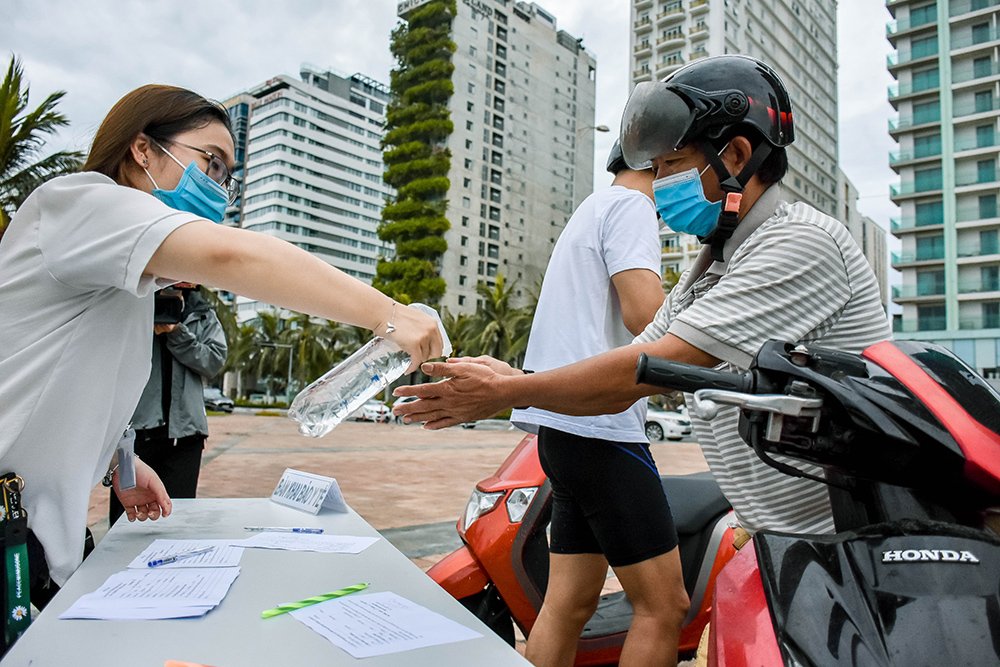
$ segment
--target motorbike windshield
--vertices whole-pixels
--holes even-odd
[[[905,352],[918,364],[979,423],[1000,436],[1000,393],[958,357],[939,348],[934,348],[911,342],[900,342],[896,345]]]

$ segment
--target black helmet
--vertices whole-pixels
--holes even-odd
[[[644,82],[637,85],[629,98],[623,115],[620,138],[625,160],[630,167],[636,169],[648,168],[652,159],[669,151],[681,149],[693,141],[719,139],[739,128],[748,128],[776,149],[789,145],[794,139],[791,106],[785,86],[771,67],[751,57],[739,55],[723,55],[701,59],[679,69],[660,82]]]
[[[616,140],[609,154],[606,166],[606,170],[610,173],[616,175],[620,172],[629,168],[624,159],[622,152],[620,141]]]

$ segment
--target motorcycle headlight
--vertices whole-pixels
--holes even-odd
[[[478,518],[494,509],[504,494],[503,492],[486,493],[478,489],[474,489],[469,499],[463,516],[462,529],[467,530]]]
[[[539,487],[528,487],[513,490],[506,502],[506,506],[509,518],[512,523],[517,523],[521,522]]]

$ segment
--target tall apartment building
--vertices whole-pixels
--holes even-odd
[[[838,208],[837,219],[843,222],[869,262],[878,282],[883,307],[888,314],[890,298],[888,284],[888,260],[887,231],[872,219],[861,214],[857,206],[859,191],[838,167]]]
[[[893,300],[902,307],[902,315],[894,323],[897,337],[936,341],[950,348],[987,378],[1000,379],[1000,215],[997,203],[1000,187],[996,166],[1000,149],[996,130],[1000,111],[1000,68],[998,64],[1000,2],[993,0],[888,0],[887,5],[894,18],[887,26],[887,36],[895,51],[888,59],[888,69],[897,82],[889,88],[889,100],[898,113],[888,129],[900,146],[889,158],[901,181],[891,188],[891,197],[900,207],[900,217],[892,221],[892,233],[900,240],[901,252],[893,255],[892,265],[902,273],[902,285],[894,290]]]
[[[351,275],[371,283],[378,257],[392,250],[376,237],[382,208],[392,190],[384,183],[381,144],[388,93],[387,87],[359,73],[347,77],[303,65],[299,80],[285,75],[276,76],[224,102],[230,111],[237,140],[237,161],[242,163],[244,184],[240,202],[229,211],[228,218],[243,228],[269,234],[293,243]],[[239,319],[251,318],[258,309],[271,307],[241,298],[237,299]]]
[[[251,111],[257,100],[254,96],[247,93],[239,93],[223,102],[229,115],[232,126],[235,148],[233,176],[243,183],[245,179],[245,170],[247,141]],[[224,223],[231,226],[239,227],[242,203],[242,190],[239,197],[227,207]]]
[[[555,17],[536,4],[503,0],[458,0],[451,39],[458,45],[454,55],[454,94],[448,104],[455,129],[447,144],[452,156],[447,216],[451,224],[440,271],[448,284],[441,304],[454,313],[475,311],[478,299],[476,284],[494,285],[497,274],[518,281],[514,298],[524,297],[544,273],[553,245],[576,206],[593,188],[595,84],[596,61],[579,40],[558,27]],[[429,0],[407,0],[398,4],[398,14],[402,19]]]
[[[750,55],[768,63],[776,70],[788,88],[793,106],[796,135],[794,144],[788,148],[789,171],[782,183],[788,198],[807,202],[826,214],[835,215],[839,208],[837,181],[837,126],[836,3],[813,0],[631,0],[632,32],[630,42],[631,64],[631,87],[641,81],[660,80],[685,64],[703,57],[731,53]],[[682,271],[689,267],[699,245],[695,237],[665,232],[664,237],[664,269]]]

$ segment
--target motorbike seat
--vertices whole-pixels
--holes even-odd
[[[704,558],[711,557],[706,551],[711,542],[711,535],[721,517],[732,509],[710,471],[690,475],[661,477],[661,482],[668,500],[677,531],[679,551],[685,587],[689,596],[695,597]]]
[[[710,471],[682,476],[661,476],[661,483],[668,500],[676,528],[679,536],[693,535],[702,532],[710,522],[714,525],[716,518],[729,511],[731,507]]]

